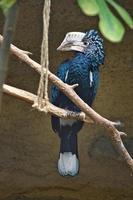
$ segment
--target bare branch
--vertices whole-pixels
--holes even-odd
[[[66,119],[70,118],[71,119],[75,119],[83,121],[87,123],[93,123],[93,121],[83,113],[82,112],[80,113],[73,112],[68,110],[65,110],[55,106],[49,102],[48,103],[49,113],[53,115],[55,115],[61,118],[65,118]],[[3,92],[6,94],[10,95],[19,99],[28,103],[33,104],[35,100],[37,97],[36,95],[31,93],[24,90],[13,87],[6,84],[4,84],[3,87]],[[44,111],[45,113],[45,110],[41,110],[42,112]]]
[[[96,112],[81,99],[76,93],[73,89],[73,88],[66,84],[62,81],[55,75],[53,74],[49,71],[48,74],[49,80],[54,84],[69,98],[84,112],[86,116],[91,118],[95,123],[100,125],[106,128],[113,142],[113,143],[119,152],[120,154],[125,160],[132,170],[133,170],[133,160],[124,146],[124,145],[121,139],[121,132],[118,131],[115,126],[119,125],[118,124],[118,123],[113,122],[103,117]],[[11,47],[11,52],[15,55],[21,60],[28,64],[28,65],[34,69],[39,73],[41,72],[41,66],[30,58],[27,54],[21,52],[23,51],[19,49],[13,45]],[[2,41],[2,36],[0,36],[0,44]],[[123,136],[126,133],[122,133]]]

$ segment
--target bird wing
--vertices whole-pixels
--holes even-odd
[[[64,63],[60,64],[60,66],[59,66],[57,71],[57,75],[64,83],[66,79],[66,78],[68,75],[68,69],[69,65],[66,60]],[[57,86],[53,85],[51,88],[51,101],[54,105],[59,106],[60,101],[60,97],[61,93]],[[60,121],[59,117],[53,116],[51,116],[51,120],[52,128],[56,134],[57,131],[59,134],[60,126]]]
[[[66,61],[61,64],[60,65],[58,68],[57,73],[57,77],[59,78],[64,82],[66,82],[66,79],[68,75],[68,68],[69,66],[68,61]],[[51,101],[54,105],[58,106],[59,103],[60,91],[57,86],[53,85],[51,89]]]

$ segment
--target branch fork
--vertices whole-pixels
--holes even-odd
[[[74,84],[72,85],[68,85],[69,88],[74,90],[75,88],[79,86],[79,84]]]

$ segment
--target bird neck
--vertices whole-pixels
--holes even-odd
[[[99,66],[92,56],[93,55],[87,54],[89,53],[76,52],[75,57],[75,58],[80,60],[85,63],[90,67],[91,65],[91,70],[94,71],[92,70],[96,70],[100,67]]]

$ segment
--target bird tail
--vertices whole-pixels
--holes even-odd
[[[78,151],[77,137],[77,133],[67,133],[65,132],[60,135],[60,153],[58,163],[58,170],[61,175],[65,176],[67,175],[74,176],[78,173],[79,169]]]

